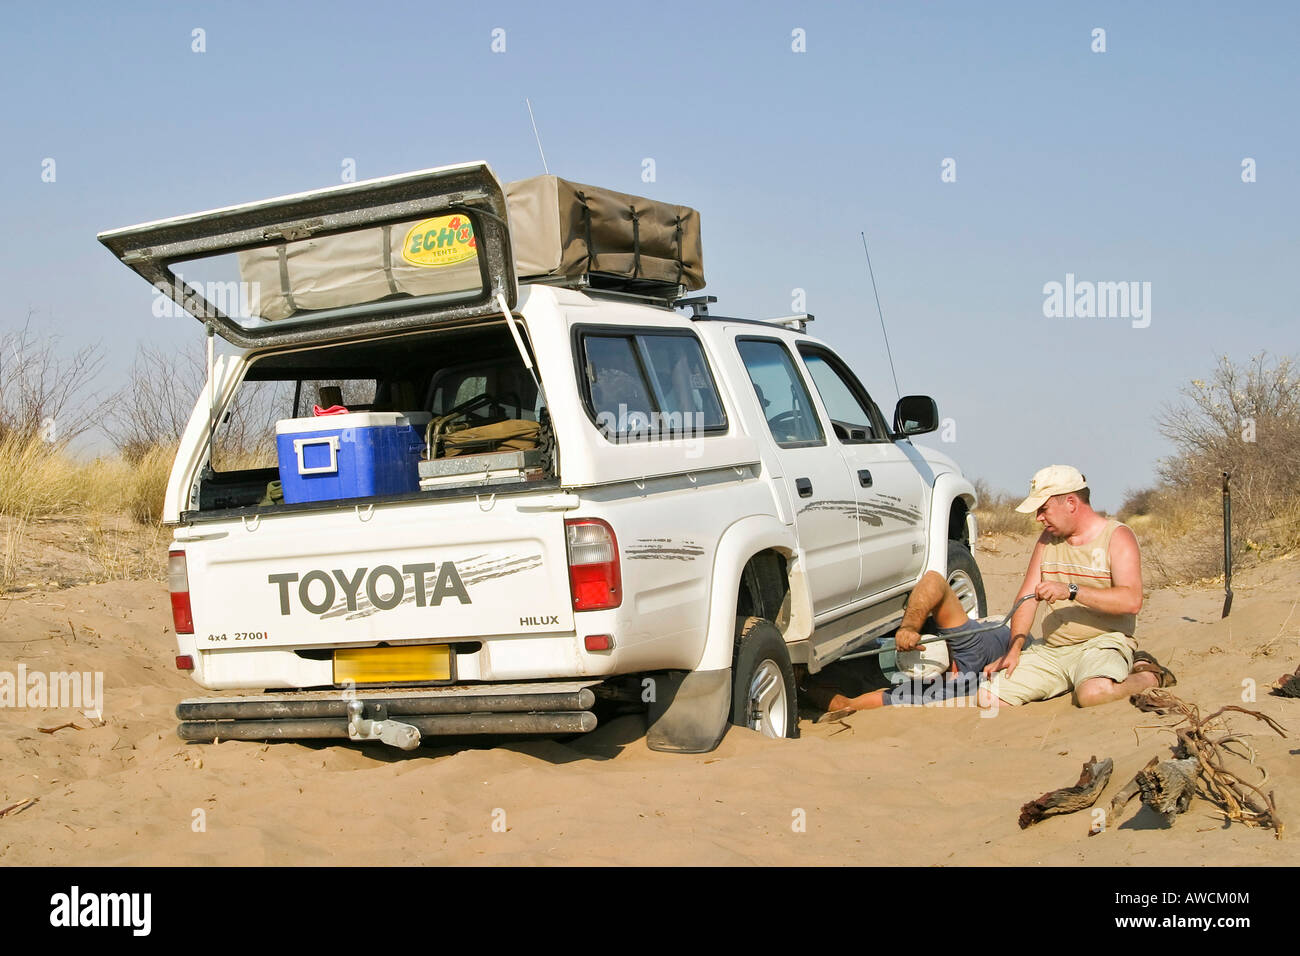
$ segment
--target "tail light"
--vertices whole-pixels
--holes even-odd
[[[185,552],[181,550],[169,551],[168,566],[168,585],[171,601],[175,630],[177,634],[194,634]]]
[[[571,592],[575,611],[617,608],[621,603],[621,574],[616,537],[610,525],[603,520],[591,518],[565,520]]]

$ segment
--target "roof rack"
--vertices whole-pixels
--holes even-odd
[[[680,299],[673,303],[674,308],[692,308],[692,321],[703,320],[713,320],[763,325],[778,325],[802,333],[806,332],[807,323],[813,321],[815,316],[808,313],[801,313],[788,316],[768,319],[745,319],[727,316],[713,315],[709,314],[709,305],[718,301],[716,296],[704,295]]]
[[[808,323],[814,321],[815,315],[808,313],[800,313],[787,316],[760,320],[768,324],[779,325],[800,332],[806,332]]]
[[[708,306],[718,301],[716,296],[707,295],[678,299],[674,304],[675,309],[688,307],[692,309],[692,319],[696,319],[709,316]]]
[[[684,292],[684,287],[679,284],[627,277],[611,276],[606,274],[589,272],[574,276],[554,276],[522,277],[518,280],[520,284],[547,285],[571,289],[593,295],[637,301],[671,307]]]

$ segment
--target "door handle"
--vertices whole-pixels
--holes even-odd
[[[861,487],[872,487],[873,479],[870,470],[866,469],[862,469],[857,472],[858,477]]]
[[[806,478],[796,478],[795,485],[799,497],[804,498],[811,497],[813,490],[810,479]]]

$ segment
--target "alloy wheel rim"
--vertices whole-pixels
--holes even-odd
[[[749,700],[750,727],[768,737],[779,738],[786,736],[787,722],[787,705],[785,681],[781,670],[774,660],[766,659],[759,664],[750,683],[748,696]]]
[[[973,580],[969,573],[963,570],[954,570],[949,577],[949,584],[964,609],[969,617],[976,617],[978,613],[978,594]]]

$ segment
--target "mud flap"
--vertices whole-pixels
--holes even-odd
[[[647,744],[651,750],[684,753],[708,753],[716,747],[726,730],[731,707],[731,668],[708,671],[666,671],[655,675],[655,693],[649,704]]]

